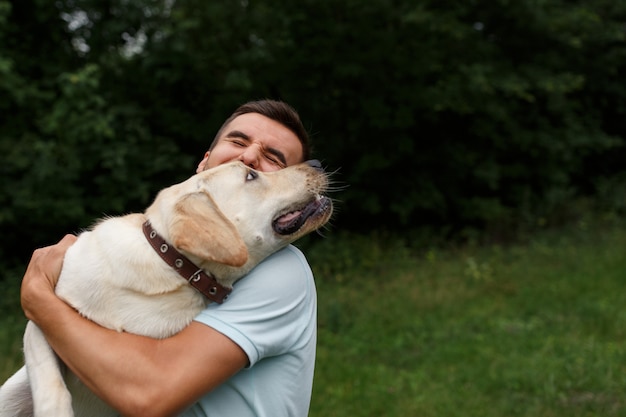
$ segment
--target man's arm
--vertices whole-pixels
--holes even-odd
[[[54,287],[60,271],[64,254],[76,237],[66,236],[59,244],[35,251],[24,276],[21,299],[25,315],[40,327],[52,347],[64,362],[92,391],[125,416],[170,416],[182,411],[203,395],[223,382],[247,364],[247,356],[239,346],[222,334],[203,324],[194,322],[175,336],[160,340],[106,329],[84,318],[54,294]]]

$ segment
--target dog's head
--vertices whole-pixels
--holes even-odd
[[[146,213],[153,226],[167,240],[202,267],[211,270],[218,276],[235,279],[246,273],[267,256],[303,236],[325,225],[331,217],[333,208],[331,200],[324,195],[329,185],[328,176],[317,161],[310,161],[273,172],[259,172],[239,162],[228,163],[200,173],[181,183],[162,190]]]

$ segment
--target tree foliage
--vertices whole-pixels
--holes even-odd
[[[382,1],[331,0],[210,2],[194,0],[58,0],[0,0],[0,149],[1,153],[0,224],[3,257],[25,257],[33,247],[59,239],[62,233],[77,231],[103,214],[117,214],[145,207],[158,189],[189,175],[223,120],[242,102],[266,97],[286,100],[299,110],[313,137],[316,154],[347,188],[335,196],[341,201],[335,227],[361,230],[375,226],[404,232],[431,225],[439,230],[504,228],[554,215],[577,195],[610,195],[626,191],[624,178],[626,89],[622,82],[626,64],[626,4],[608,0],[448,0]]]

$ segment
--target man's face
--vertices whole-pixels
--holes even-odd
[[[271,119],[257,113],[249,113],[238,116],[234,119],[224,128],[212,150],[207,152],[197,168],[197,173],[231,161],[239,160],[248,166],[260,171],[275,171],[302,162],[303,154],[302,146],[297,136],[290,130],[281,124]]]

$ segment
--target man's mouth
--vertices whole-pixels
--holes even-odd
[[[275,220],[274,220],[272,225],[275,232],[280,235],[290,235],[295,233],[300,230],[309,219],[323,216],[327,212],[333,207],[330,198],[324,196],[320,196],[313,200],[300,209],[294,210],[282,215]]]

